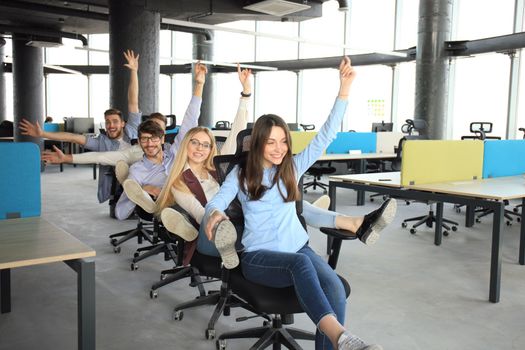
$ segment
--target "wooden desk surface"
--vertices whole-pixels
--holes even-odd
[[[55,262],[83,258],[92,257],[96,255],[95,251],[68,233],[50,223],[44,219],[39,217],[29,218],[0,220],[0,269],[11,268]]]
[[[408,186],[405,188],[434,192],[489,199],[502,200],[516,199],[525,197],[525,179],[522,174],[517,176],[491,178],[476,180],[446,182]]]
[[[344,153],[342,154],[324,154],[318,159],[321,161],[351,160],[372,159],[385,159],[396,158],[396,153],[370,153],[352,154],[348,154]]]
[[[400,172],[385,172],[381,173],[368,173],[362,174],[342,175],[330,176],[329,179],[333,181],[341,181],[358,183],[383,186],[400,188]]]

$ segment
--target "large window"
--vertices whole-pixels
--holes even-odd
[[[82,47],[82,43],[77,40],[67,39],[63,39],[63,46],[56,48],[45,48],[45,63],[55,65],[65,64],[74,65],[83,65],[87,64],[87,60],[88,56],[87,51],[80,49],[75,48],[78,47]]]
[[[236,63],[234,62],[252,61],[254,60],[255,40],[252,35],[248,35],[223,31],[215,31],[214,36],[214,59],[215,61]],[[238,21],[225,24],[221,26],[237,29],[240,29],[250,31],[255,31],[255,23],[252,21]]]
[[[315,70],[305,70],[302,74],[302,92],[300,109],[299,122],[303,124],[314,124],[317,131],[327,118],[339,89],[339,77],[337,69],[317,69]]]
[[[93,34],[89,36],[89,47],[95,50],[89,52],[89,65],[109,65],[109,34]]]
[[[296,121],[297,74],[292,72],[283,71],[281,72],[262,72],[257,74],[257,87],[255,109],[255,118],[268,113],[276,114],[283,118],[286,122],[291,123],[297,122]]]
[[[509,83],[510,61],[508,56],[501,54],[487,54],[469,58],[463,58],[455,60],[456,70],[455,89],[453,98],[454,102],[452,115],[453,129],[453,138],[458,139],[463,135],[470,135],[469,126],[471,122],[493,122],[493,135],[505,138],[506,132]]]
[[[52,116],[54,120],[59,121],[66,117],[88,117],[88,100],[87,77],[82,75],[70,74],[49,74],[47,77],[47,115]]]
[[[298,58],[298,43],[288,40],[278,39],[279,36],[294,37],[298,37],[298,23],[290,22],[286,23],[263,21],[257,22],[257,31],[270,35],[276,35],[276,38],[262,36],[256,37],[256,57],[257,61],[296,59]]]
[[[457,37],[452,40],[469,40],[483,38],[508,34],[512,33],[513,23],[513,19],[515,0],[501,0],[497,1],[497,11],[495,7],[496,3],[492,1],[482,0],[459,0],[458,4],[457,23]]]
[[[393,50],[394,28],[395,1],[387,0],[370,0],[352,1],[352,5],[349,35],[350,33],[348,44],[354,49],[361,49],[366,51],[389,50]]]
[[[90,117],[95,118],[95,131],[97,131],[99,127],[104,127],[104,111],[110,108],[109,93],[109,75],[105,74],[101,75],[92,75],[89,80],[90,84]]]

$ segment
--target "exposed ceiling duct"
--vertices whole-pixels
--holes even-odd
[[[30,36],[29,40],[41,40],[42,37],[61,38],[67,38],[81,41],[83,46],[86,47],[88,46],[88,41],[86,37],[82,35],[76,33],[72,33],[52,30],[40,28],[31,28],[18,26],[0,25],[0,32],[6,32],[10,33],[25,34]]]
[[[286,15],[306,10],[311,8],[311,5],[304,4],[308,1],[302,1],[305,3],[300,3],[284,0],[264,0],[262,1],[257,1],[243,7],[244,9],[267,14],[279,17],[286,16]]]

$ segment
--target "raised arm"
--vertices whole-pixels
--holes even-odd
[[[76,134],[65,132],[47,132],[43,130],[38,122],[34,124],[23,118],[19,125],[20,130],[22,135],[26,135],[34,137],[39,137],[48,139],[53,140],[70,142],[75,143],[82,145],[86,145],[86,136],[80,134]]]
[[[323,152],[336,137],[346,111],[348,95],[350,90],[351,85],[355,77],[355,72],[348,57],[344,57],[339,66],[340,85],[337,98],[327,119],[320,129],[318,134],[316,135],[305,149],[294,157],[294,161],[296,168],[298,178],[321,156]]]
[[[252,92],[251,81],[252,73],[250,69],[240,69],[240,65],[238,63],[237,69],[239,80],[242,86],[242,91],[237,113],[231,127],[226,140],[220,151],[221,154],[233,154],[236,150],[236,141],[238,133],[242,130],[246,129],[248,117],[248,103]]]
[[[139,83],[138,78],[139,58],[139,54],[135,55],[134,50],[128,50],[123,53],[127,63],[123,65],[130,70],[130,78],[128,88],[128,111],[131,113],[135,113],[139,112]]]
[[[197,126],[200,113],[200,109],[202,101],[202,93],[206,78],[207,70],[206,66],[200,63],[196,63],[194,70],[195,85],[194,92],[181,124],[179,131],[169,151],[176,153],[182,140],[188,131],[192,128]]]

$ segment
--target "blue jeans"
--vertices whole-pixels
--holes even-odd
[[[218,251],[213,241],[209,240],[205,232],[205,226],[201,224],[199,230],[197,241],[197,250],[202,254],[206,255],[219,257],[220,256]]]
[[[316,228],[326,227],[331,228],[336,228],[335,223],[335,219],[339,214],[333,211],[328,210],[316,207],[307,201],[303,200],[303,210],[302,214],[304,218],[307,225]]]
[[[293,286],[300,304],[311,320],[318,326],[320,320],[325,316],[330,314],[335,315],[339,322],[344,325],[346,302],[346,296],[343,284],[333,269],[306,244],[296,253],[288,253],[265,250],[246,252],[241,256],[242,262],[241,266],[244,276],[250,281],[267,286],[279,288]],[[324,349],[329,350],[333,349],[331,341],[317,328],[315,343],[315,349],[320,350]]]

